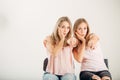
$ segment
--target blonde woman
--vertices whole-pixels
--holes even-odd
[[[77,41],[73,39],[75,38],[71,38],[72,31],[72,27],[71,22],[69,18],[65,16],[62,17],[60,17],[56,23],[55,28],[52,34],[46,37],[46,39],[44,41],[44,45],[47,51],[49,56],[48,57],[48,63],[47,67],[46,72],[43,76],[43,80],[76,80],[76,78],[74,72],[73,56],[72,50],[74,46],[75,48],[76,42]]]
[[[99,38],[94,34],[90,34],[90,31],[89,26],[87,22],[84,18],[80,18],[76,20],[74,24],[73,30],[74,34],[77,39],[79,43],[78,42],[78,46],[73,49],[73,52],[75,56],[74,56],[77,61],[81,63],[81,71],[79,76],[80,80],[109,80],[113,79],[111,77],[111,75],[106,66],[104,62],[103,54],[100,47],[99,42]]]

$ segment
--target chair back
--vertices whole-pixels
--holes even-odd
[[[104,59],[104,61],[108,69],[109,69],[108,63],[108,59]]]
[[[43,64],[43,71],[46,71],[46,69],[48,62],[48,58],[45,58]]]

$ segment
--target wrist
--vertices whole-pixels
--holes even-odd
[[[64,41],[65,39],[66,38],[61,38],[61,41]]]

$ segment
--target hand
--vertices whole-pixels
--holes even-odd
[[[80,35],[76,32],[75,33],[77,37],[80,41],[85,42],[85,38]]]
[[[92,78],[94,80],[101,80],[101,78],[99,76],[95,75],[93,75]]]
[[[72,37],[71,38],[67,40],[67,43],[73,47],[76,47],[77,43],[78,45],[78,40],[76,38]]]
[[[61,29],[61,28],[58,27],[58,32],[60,39],[65,39],[65,35],[66,36]]]
[[[92,35],[91,33],[87,39],[88,40],[87,44],[87,48],[92,49],[92,50],[95,49],[97,43],[99,39],[98,36],[92,33]]]
[[[87,44],[87,48],[93,50],[94,50],[96,46],[96,42],[93,40],[89,40]]]

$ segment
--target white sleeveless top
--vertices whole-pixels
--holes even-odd
[[[81,64],[81,71],[95,71],[108,70],[104,62],[103,54],[101,50],[100,45],[98,42],[94,50],[87,50],[86,48],[83,60]]]

